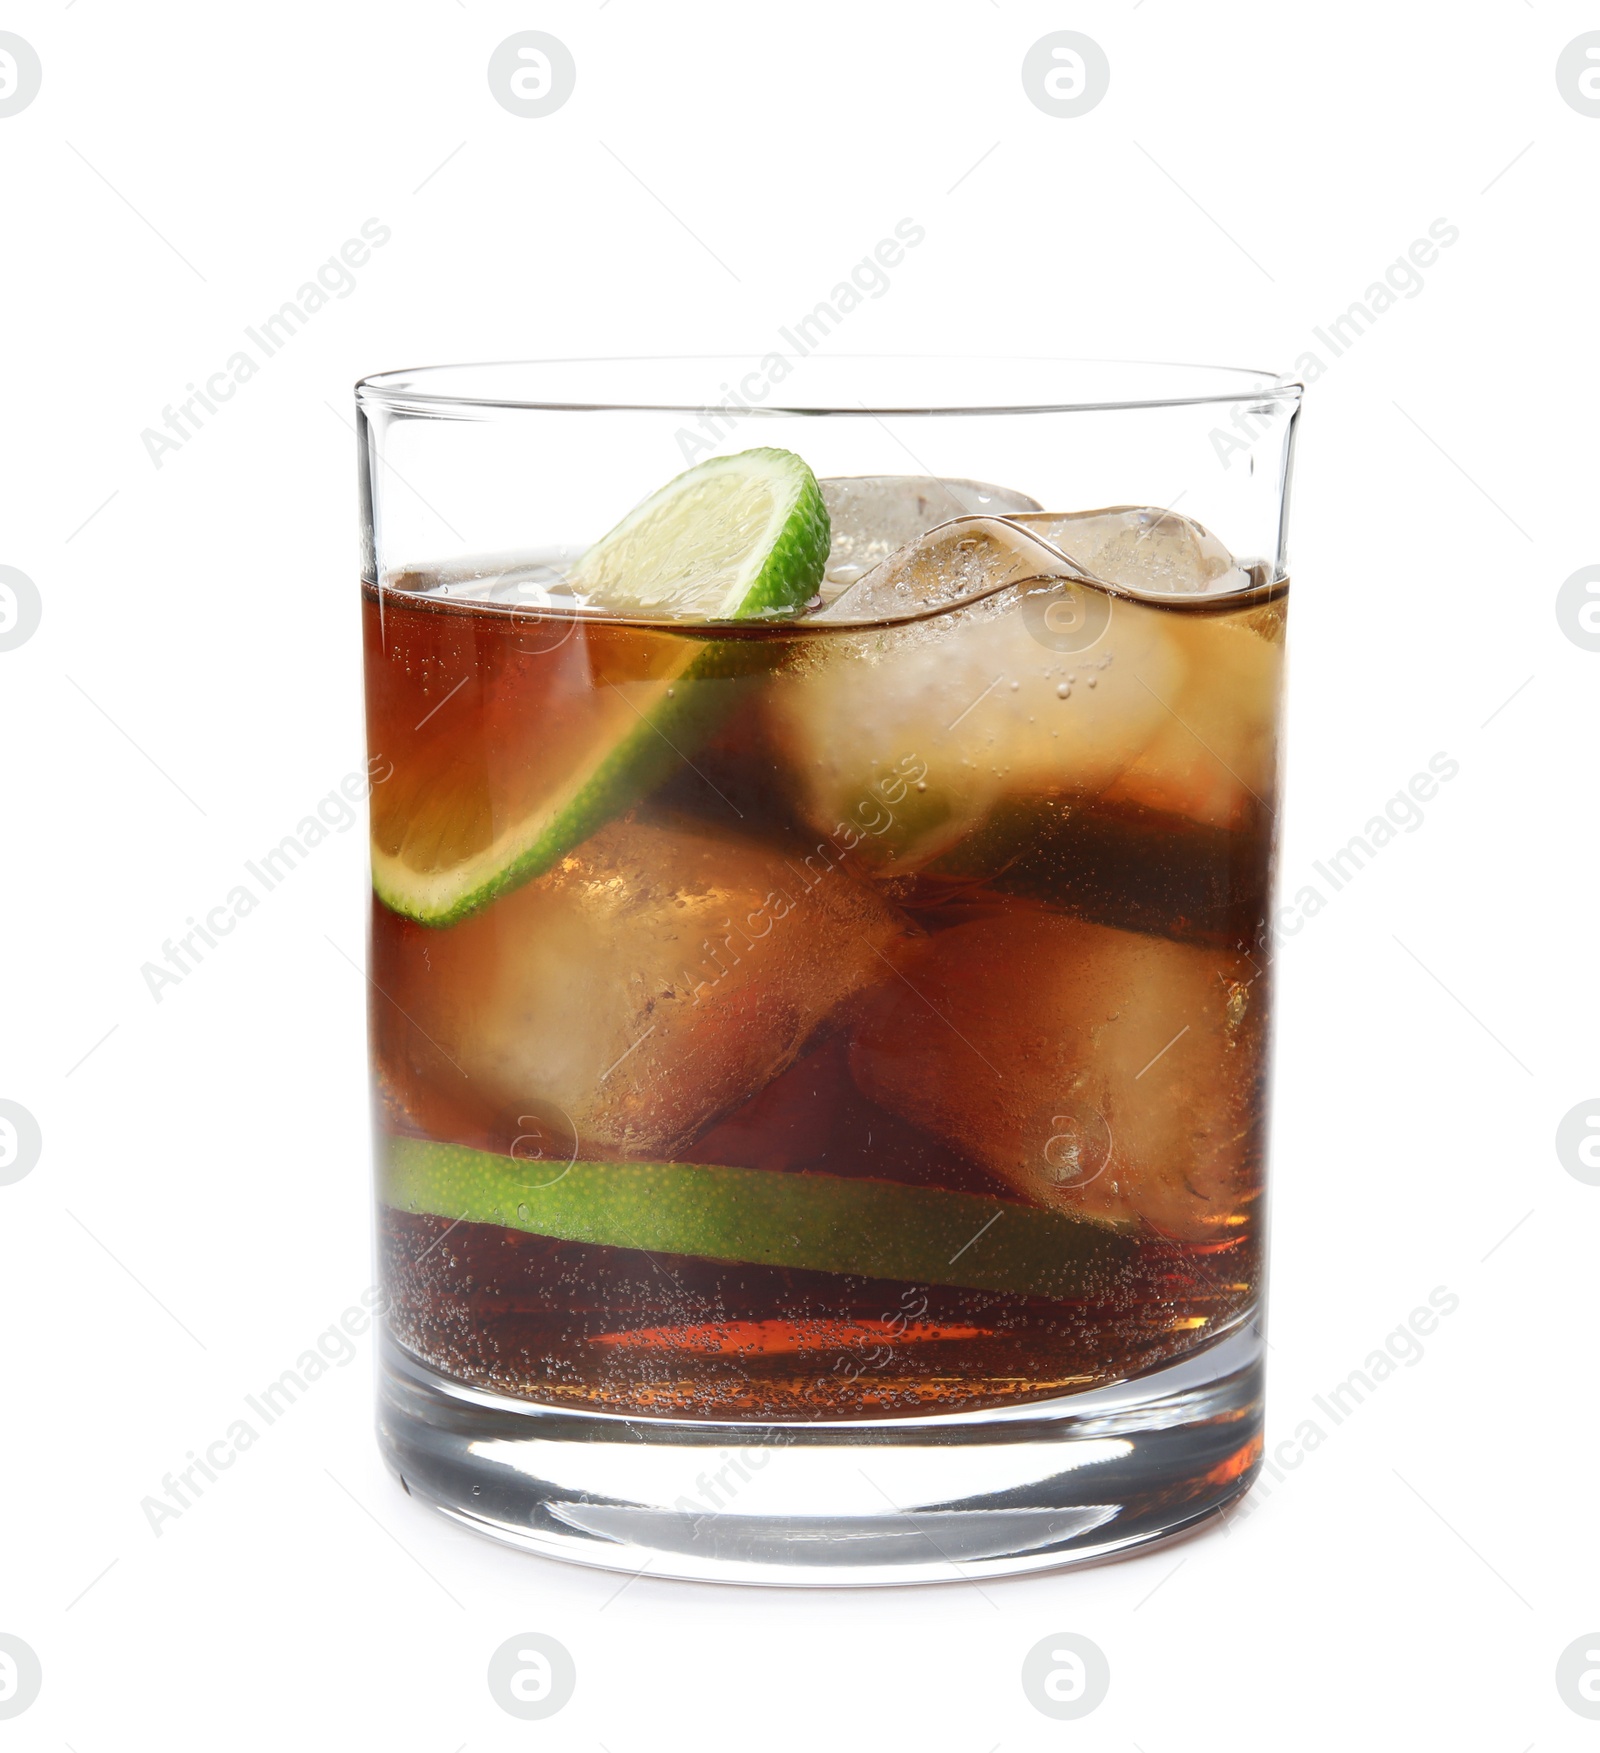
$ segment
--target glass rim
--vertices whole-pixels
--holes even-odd
[[[375,405],[388,411],[440,418],[472,417],[475,411],[714,414],[788,418],[978,417],[1023,414],[1065,414],[1164,409],[1268,401],[1298,405],[1305,387],[1301,378],[1255,368],[1162,361],[1035,355],[832,353],[820,355],[828,363],[1029,366],[1079,366],[1174,374],[1170,393],[1075,399],[1043,398],[1037,401],[856,403],[777,402],[759,405],[705,401],[569,398],[488,393],[442,387],[461,379],[493,377],[542,367],[744,365],[782,354],[770,347],[737,353],[556,356],[545,358],[428,365],[367,374],[353,385],[358,406]],[[1192,394],[1178,393],[1184,380],[1210,379],[1211,388]]]

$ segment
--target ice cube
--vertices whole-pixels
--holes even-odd
[[[1185,656],[1184,681],[1176,695],[1163,697],[1168,716],[1160,733],[1106,794],[1108,801],[1132,803],[1218,827],[1238,828],[1271,806],[1276,774],[1276,729],[1282,668],[1282,607],[1264,612],[1184,614],[1173,630]],[[1241,565],[1207,528],[1174,512],[1145,507],[1124,507],[1077,514],[1018,515],[1015,522],[1074,560],[1096,578],[1152,598],[1214,599],[1258,585],[1264,568]]]
[[[1184,676],[1175,693],[1165,699],[1164,721],[1158,733],[1104,794],[1107,802],[1135,804],[1218,828],[1240,829],[1259,821],[1274,808],[1277,773],[1277,739],[1284,647],[1269,636],[1282,622],[1264,628],[1257,616],[1187,613],[1170,617],[1177,622],[1174,635],[1185,657]]]
[[[879,953],[901,934],[892,908],[823,853],[796,864],[761,844],[624,820],[604,827],[546,876],[499,898],[484,911],[442,931],[422,927],[379,908],[373,949],[379,1058],[394,1085],[438,1093],[421,1120],[439,1135],[557,1164],[579,1156],[671,1156],[714,1118],[749,1097],[785,1068],[838,1005],[874,980],[892,977]]]
[[[943,526],[897,552],[815,619],[840,630],[811,640],[809,657],[772,678],[767,707],[780,750],[800,789],[799,808],[813,827],[875,866],[914,871],[966,836],[1000,799],[1014,794],[1072,801],[1104,792],[1167,724],[1169,700],[1183,681],[1184,663],[1170,615],[1078,582],[1073,565],[1008,521],[973,518]],[[843,624],[947,604],[945,612],[883,628],[850,630]]]
[[[943,521],[936,530],[920,532],[880,561],[811,619],[828,623],[856,623],[894,618],[932,608],[944,607],[1001,584],[1035,578],[1082,578],[1082,569],[1013,521],[987,516],[966,516]]]
[[[1276,731],[1282,668],[1281,617],[1268,627],[1253,623],[1248,611],[1232,616],[1207,611],[1176,616],[1172,632],[1185,657],[1183,683],[1175,694],[1163,696],[1166,718],[1160,732],[1106,794],[1107,801],[1136,804],[1217,827],[1238,828],[1272,806],[1277,760]],[[1241,566],[1212,532],[1178,513],[1146,507],[1126,507],[1078,514],[1019,515],[1014,521],[1068,556],[1096,578],[1152,598],[1213,599],[1256,586],[1261,568]]]
[[[832,540],[822,593],[827,601],[858,580],[892,552],[950,519],[973,514],[1005,515],[1042,510],[1037,501],[1018,492],[973,481],[919,476],[824,477],[820,484],[832,525]]]
[[[885,984],[867,1002],[851,1043],[851,1070],[869,1098],[956,1145],[1035,1203],[1110,1221],[1139,1220],[1165,1236],[1184,1240],[1223,1239],[1241,1232],[1258,1188],[1264,1019],[1253,965],[1242,955],[1187,946],[1021,907],[902,944],[895,954],[901,979]]]
[[[1017,523],[1056,548],[1094,577],[1127,589],[1161,595],[1217,595],[1248,588],[1255,580],[1208,529],[1173,511],[1147,507],[1119,507],[1080,513],[1015,514]]]

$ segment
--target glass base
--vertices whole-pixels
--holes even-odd
[[[1260,1463],[1264,1341],[1253,1313],[1198,1353],[1154,1372],[1091,1392],[980,1412],[870,1421],[750,1424],[654,1419],[542,1406],[466,1387],[423,1365],[385,1335],[380,1364],[379,1437],[385,1459],[406,1490],[480,1533],[550,1558],[667,1578],[781,1586],[864,1586],[978,1580],[1106,1559],[1171,1538],[1217,1514],[1247,1490]]]

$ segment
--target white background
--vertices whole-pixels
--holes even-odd
[[[5,363],[1,560],[33,578],[45,605],[38,635],[0,658],[8,822],[2,1089],[43,1127],[40,1166],[0,1194],[7,1369],[0,1625],[39,1652],[44,1692],[0,1733],[16,1748],[370,1746],[423,1751],[725,1744],[1180,1750],[1367,1742],[1494,1750],[1591,1746],[1595,1732],[1556,1695],[1556,1657],[1595,1625],[1593,1275],[1600,1197],[1557,1162],[1556,1123],[1596,1089],[1592,893],[1597,655],[1563,637],[1555,592],[1595,551],[1594,181],[1600,129],[1558,93],[1556,57],[1600,12],[1557,0],[1298,6],[1135,0],[813,0],[808,6],[284,0],[269,8],[12,0],[0,20],[40,54],[42,94],[0,125]],[[456,358],[758,350],[909,214],[928,230],[887,293],[850,317],[847,350],[1087,354],[1286,366],[1442,217],[1461,237],[1309,390],[1296,482],[1286,892],[1442,750],[1461,764],[1426,814],[1282,948],[1269,1452],[1438,1285],[1461,1299],[1426,1345],[1230,1532],[1078,1575],[873,1594],[730,1591],[569,1569],[492,1548],[409,1502],[381,1469],[370,1431],[370,1352],[329,1376],[158,1539],[139,1506],[354,1301],[369,1280],[360,832],[335,837],[158,1006],[138,970],[361,762],[350,383],[367,370]],[[337,299],[158,470],[139,436],[374,215],[394,234]],[[578,1663],[576,1697],[546,1724],[514,1723],[488,1696],[488,1654],[527,1629],[558,1635]],[[549,118],[518,120],[492,101],[484,71],[494,46],[527,27],[559,35],[579,68],[574,98]],[[1093,1637],[1112,1665],[1107,1703],[1071,1726],[1038,1715],[1018,1685],[1023,1654],[1059,1630]],[[1110,59],[1110,94],[1089,116],[1053,120],[1027,101],[1018,72],[1029,45],[1062,27],[1091,34]]]

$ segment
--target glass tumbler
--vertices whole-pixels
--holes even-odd
[[[477,365],[382,373],[358,385],[366,699],[372,774],[371,1049],[382,1336],[379,1439],[407,1490],[479,1531],[550,1557],[697,1580],[858,1585],[1012,1574],[1131,1550],[1213,1517],[1248,1488],[1260,1461],[1271,903],[1286,602],[1285,513],[1299,387],[1257,371],[1054,361],[766,356]]]

